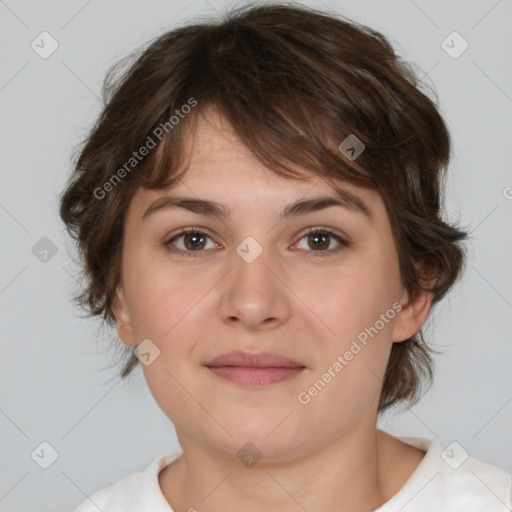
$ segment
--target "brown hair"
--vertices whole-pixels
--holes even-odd
[[[302,177],[293,166],[301,166],[328,180],[343,180],[378,191],[385,204],[394,233],[403,285],[412,296],[417,289],[431,289],[434,304],[443,297],[459,277],[465,262],[463,242],[467,233],[441,220],[441,182],[450,157],[450,136],[435,103],[419,90],[421,85],[412,65],[401,61],[384,35],[338,15],[317,11],[304,6],[279,4],[262,6],[251,5],[232,10],[220,21],[206,20],[172,30],[155,39],[144,49],[110,69],[103,87],[105,106],[79,153],[73,175],[61,197],[60,215],[78,246],[88,287],[74,299],[92,315],[102,315],[105,322],[114,326],[112,305],[119,280],[125,211],[138,186],[156,190],[171,186],[184,176],[177,171],[183,158],[183,128],[196,122],[198,113],[210,105],[218,108],[234,128],[242,141],[263,164],[279,175],[298,180]],[[402,400],[413,403],[419,400],[421,385],[432,381],[432,350],[428,347],[421,332],[403,342],[393,344],[383,384],[379,412]],[[337,147],[351,134],[366,146],[356,160]],[[122,377],[127,376],[138,363],[131,348],[124,345]],[[433,274],[423,275],[416,263],[425,262]]]

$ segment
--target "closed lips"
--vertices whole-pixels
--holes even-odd
[[[303,364],[275,353],[266,352],[254,353],[239,351],[235,351],[223,354],[209,361],[205,365],[209,367],[223,367],[230,366],[256,368],[306,368]]]

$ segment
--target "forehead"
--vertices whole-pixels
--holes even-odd
[[[174,196],[204,198],[220,203],[233,205],[236,210],[237,204],[272,205],[272,208],[282,211],[294,200],[311,197],[341,195],[354,204],[359,203],[361,210],[371,217],[379,207],[380,197],[377,192],[340,180],[329,179],[310,170],[293,165],[294,170],[300,174],[300,180],[289,177],[280,176],[263,165],[242,142],[227,119],[217,109],[209,108],[199,113],[196,122],[186,125],[183,134],[184,161],[181,170],[185,171],[181,181],[169,188],[157,190],[139,189],[133,199],[134,206],[143,215],[147,208],[156,200],[170,195]]]

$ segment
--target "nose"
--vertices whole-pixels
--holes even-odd
[[[271,252],[259,249],[250,241],[246,245],[242,243],[233,254],[229,262],[231,270],[219,284],[219,296],[218,312],[222,321],[234,325],[238,324],[250,330],[270,329],[287,322],[291,313],[291,293],[286,284],[286,278],[284,270],[277,260],[271,257]]]

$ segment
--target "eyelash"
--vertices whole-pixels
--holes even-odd
[[[319,226],[311,229],[302,235],[299,241],[305,237],[312,234],[326,234],[333,238],[339,242],[339,246],[333,249],[322,251],[305,251],[316,253],[313,257],[323,257],[331,255],[340,251],[350,245],[344,238],[334,232],[330,229]],[[195,234],[204,235],[209,238],[212,238],[210,236],[199,228],[191,227],[182,229],[170,238],[162,244],[172,252],[177,253],[192,257],[197,257],[201,253],[206,251],[204,250],[190,251],[184,251],[180,249],[173,249],[169,248],[174,241],[183,235],[192,233]]]

